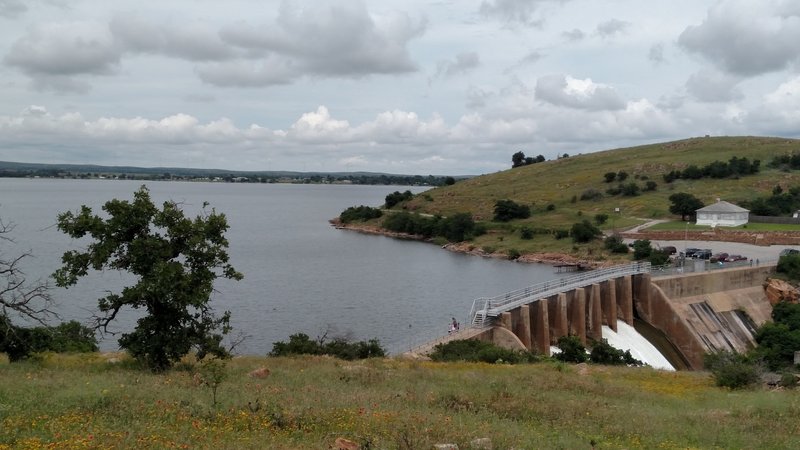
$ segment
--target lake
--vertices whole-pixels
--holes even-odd
[[[303,332],[314,338],[327,332],[327,336],[344,336],[357,340],[376,338],[393,353],[445,333],[452,316],[464,322],[475,297],[492,296],[557,277],[551,266],[482,258],[449,252],[429,243],[401,240],[335,229],[327,222],[351,205],[381,206],[386,195],[397,190],[424,191],[424,187],[176,182],[146,182],[155,203],[174,199],[192,216],[200,212],[204,200],[228,218],[231,263],[246,277],[240,282],[218,281],[212,303],[216,311],[231,310],[234,332],[244,332],[248,337],[236,352],[246,354],[263,354],[270,351],[274,342],[288,339],[289,334]],[[86,245],[61,234],[55,227],[57,213],[88,205],[98,214],[103,203],[113,198],[128,200],[143,182],[114,180],[0,179],[0,219],[14,223],[13,244],[0,242],[4,257],[30,250],[33,255],[23,265],[29,278],[45,278],[59,267],[61,253]],[[61,316],[66,320],[75,319],[87,323],[96,310],[97,300],[107,290],[117,291],[132,280],[132,276],[109,271],[82,278],[74,288],[51,290]],[[113,331],[130,331],[139,315],[136,311],[121,312]],[[102,350],[116,350],[116,336],[106,335],[101,340]]]

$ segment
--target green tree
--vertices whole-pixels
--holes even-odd
[[[580,243],[585,243],[589,242],[602,234],[602,232],[597,227],[593,225],[587,220],[583,220],[582,222],[574,223],[570,231],[570,234],[575,242]]]
[[[194,348],[201,359],[207,354],[223,357],[228,355],[222,344],[222,337],[230,331],[230,313],[226,311],[221,317],[216,317],[209,304],[214,282],[218,277],[239,280],[243,277],[229,262],[228,243],[224,236],[228,226],[225,216],[213,210],[191,220],[185,217],[177,202],[167,201],[160,210],[152,203],[147,186],[142,186],[135,194],[132,202],[113,199],[102,206],[108,218],[97,216],[85,204],[77,213],[67,212],[58,215],[58,229],[75,239],[89,237],[93,240],[84,251],[67,251],[62,258],[63,266],[53,274],[59,287],[71,287],[91,269],[97,271],[110,269],[132,273],[138,279],[137,283],[99,299],[98,308],[102,315],[97,317],[97,327],[105,330],[123,308],[146,309],[146,314],[139,319],[133,332],[123,334],[119,340],[120,346],[145,365],[155,371],[165,370]]]
[[[518,151],[512,155],[512,168],[515,168],[520,167],[526,165],[525,162],[525,155],[522,151]]]
[[[681,215],[681,220],[685,221],[687,216],[694,215],[696,210],[702,208],[705,204],[693,195],[688,193],[677,193],[670,195],[668,199],[673,203],[669,208],[670,212],[677,215]]]

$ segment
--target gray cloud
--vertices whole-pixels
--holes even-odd
[[[71,75],[87,73],[98,74],[108,74],[114,70],[120,59],[120,54],[110,35],[106,30],[83,24],[52,24],[32,29],[24,36],[13,43],[9,52],[5,58],[6,63],[20,68],[33,76],[41,74],[53,76],[60,75]]]
[[[28,9],[26,5],[22,1],[16,0],[0,0],[0,17],[3,17],[11,19],[15,18],[25,13]]]
[[[664,45],[661,43],[652,45],[648,52],[648,59],[655,64],[659,64],[665,62],[664,51]]]
[[[479,55],[475,52],[467,52],[463,53],[459,53],[453,61],[441,61],[438,63],[437,76],[445,77],[446,78],[458,75],[462,75],[470,71],[475,68],[480,66],[480,60]]]
[[[632,25],[628,22],[623,21],[616,19],[611,19],[601,23],[597,26],[596,30],[596,34],[604,38],[612,37],[618,34],[621,34],[627,31],[627,29]]]
[[[235,56],[235,52],[220,39],[217,31],[201,24],[193,24],[178,26],[167,24],[158,25],[147,19],[129,14],[115,16],[109,24],[109,29],[119,44],[127,51],[160,54],[192,61],[216,61],[229,59]]]
[[[231,85],[270,85],[288,78],[312,75],[357,77],[374,74],[404,73],[418,70],[407,49],[408,42],[425,32],[425,21],[414,21],[406,15],[401,14],[376,19],[370,16],[361,2],[342,2],[321,8],[295,8],[288,2],[283,2],[276,23],[265,27],[240,24],[223,28],[220,34],[225,42],[249,52],[253,55],[270,55],[271,59],[247,76],[242,70],[245,66],[240,62],[231,62],[232,68],[225,69],[222,63],[215,72],[220,76],[212,77],[206,68],[200,70],[204,80],[214,84]],[[276,76],[272,66],[277,62],[281,76]],[[221,74],[227,70],[233,76],[227,80]]]
[[[482,16],[495,19],[506,23],[537,27],[542,25],[544,20],[541,16],[537,16],[537,13],[544,4],[551,3],[563,3],[570,0],[483,0],[479,8],[479,12]]]
[[[700,55],[727,72],[738,75],[751,76],[781,70],[800,59],[800,8],[797,3],[772,0],[768,1],[750,2],[739,0],[722,1],[710,9],[706,18],[701,24],[687,27],[679,36],[678,43],[689,52]]]
[[[694,98],[702,102],[728,102],[742,99],[743,95],[737,87],[739,79],[720,73],[705,71],[701,71],[690,76],[685,85],[687,92]]]
[[[625,108],[625,103],[612,87],[594,83],[590,79],[580,80],[559,74],[539,77],[535,90],[536,98],[542,101],[558,106],[595,111],[604,110],[615,110]]]
[[[587,35],[581,30],[577,28],[569,31],[562,32],[562,36],[563,36],[568,40],[572,42],[576,42],[584,39]]]

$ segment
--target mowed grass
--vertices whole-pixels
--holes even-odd
[[[218,405],[213,405],[210,388],[198,384],[190,367],[158,375],[136,370],[125,362],[113,364],[96,355],[50,355],[37,362],[0,363],[0,448],[216,448],[328,449],[338,436],[358,442],[365,449],[430,449],[436,443],[452,443],[467,449],[474,438],[490,438],[494,449],[611,448],[798,448],[800,441],[800,396],[796,390],[733,392],[714,387],[709,374],[696,372],[661,372],[649,368],[579,367],[555,363],[513,366],[500,364],[438,363],[388,359],[348,362],[325,357],[276,358],[246,357],[233,359],[226,368],[227,379],[219,386]],[[270,375],[263,379],[250,378],[247,373],[259,367],[269,367]]]

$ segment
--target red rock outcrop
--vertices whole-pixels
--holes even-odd
[[[787,282],[779,279],[769,278],[763,284],[766,296],[772,306],[782,301],[797,303],[800,298],[800,293],[797,288],[796,288]]]

